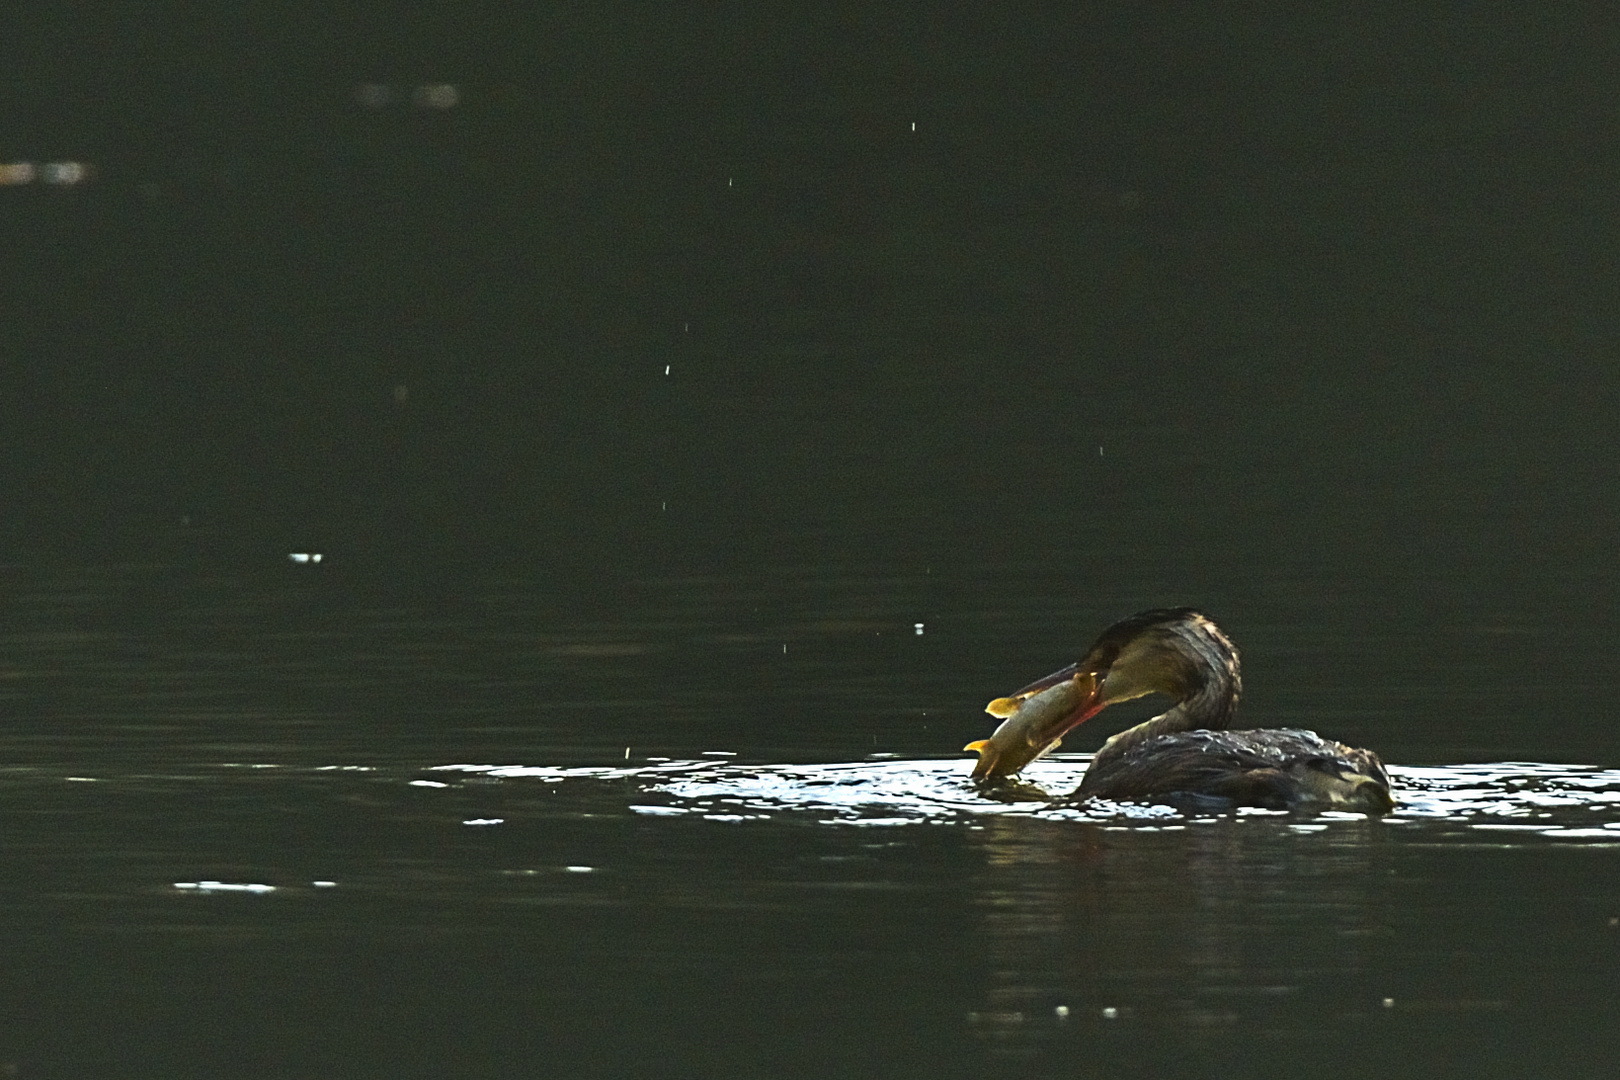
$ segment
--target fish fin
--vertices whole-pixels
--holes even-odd
[[[963,749],[964,752],[973,751],[982,755],[989,747],[990,741],[986,739],[982,740],[976,740],[966,745]]]
[[[1019,710],[1021,703],[1021,699],[1014,697],[1002,697],[994,700],[986,706],[985,711],[990,715],[998,719],[1004,719],[1011,716]]]

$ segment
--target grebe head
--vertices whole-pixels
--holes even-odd
[[[1152,609],[1128,617],[1108,627],[1078,662],[1026,686],[1014,694],[991,702],[986,711],[999,718],[1013,718],[1025,701],[1060,684],[1073,683],[1072,691],[1062,697],[1063,708],[1031,709],[1027,729],[1011,720],[1012,730],[969,746],[982,755],[974,775],[981,778],[1009,775],[1056,746],[1065,734],[1108,706],[1155,693],[1167,694],[1203,727],[1226,727],[1242,691],[1238,650],[1213,621],[1193,608]]]
[[[1110,626],[1074,668],[1082,676],[1089,675],[1094,683],[1093,702],[1095,709],[1160,692],[1180,703],[1208,695],[1226,701],[1226,720],[1242,691],[1238,649],[1211,619],[1192,608],[1154,609],[1133,615]]]

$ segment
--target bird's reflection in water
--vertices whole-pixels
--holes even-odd
[[[1240,1043],[1341,1033],[1345,1021],[1377,1009],[1381,992],[1373,955],[1385,933],[1380,913],[1383,847],[1377,821],[1340,819],[1325,822],[1277,816],[1123,823],[1118,829],[1091,823],[1006,816],[988,819],[971,833],[985,858],[976,882],[987,985],[982,1005],[967,1018],[972,1029],[999,1056],[1034,1057],[1049,1043],[1083,1041],[1099,1055],[1116,1046],[1140,1067],[1146,1053],[1172,1055],[1229,1039]]]

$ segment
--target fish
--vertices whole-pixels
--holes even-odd
[[[973,779],[989,780],[1014,774],[1031,762],[1057,748],[1068,731],[1095,712],[1095,681],[1090,674],[1067,669],[1059,674],[1056,683],[1044,680],[1014,695],[995,699],[987,705],[986,712],[1003,721],[989,738],[969,743],[963,750],[977,752],[979,757],[972,774]]]

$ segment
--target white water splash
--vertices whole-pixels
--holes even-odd
[[[1092,821],[1143,828],[1171,821],[1194,823],[1232,817],[1324,822],[1363,819],[1363,815],[1335,812],[1293,814],[1245,808],[1238,812],[1190,812],[1168,806],[1070,800],[1090,760],[1088,755],[1055,755],[1026,769],[1025,782],[985,793],[969,780],[963,760],[886,760],[808,765],[741,764],[711,759],[672,760],[637,766],[597,767],[446,765],[435,773],[465,773],[490,778],[599,786],[603,781],[629,782],[634,795],[626,801],[629,811],[651,817],[686,817],[729,822],[807,818],[819,824],[888,827],[921,824],[969,823],[995,814]],[[1474,841],[1495,844],[1557,839],[1620,844],[1620,770],[1538,763],[1507,762],[1436,767],[1391,768],[1399,807],[1381,822],[1392,827],[1443,823],[1455,839],[1459,826]]]

